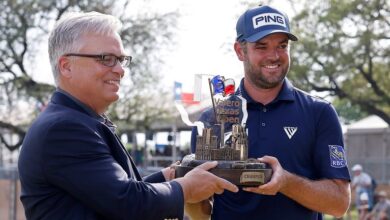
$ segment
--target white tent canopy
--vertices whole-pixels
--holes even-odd
[[[366,132],[370,131],[374,132],[383,131],[389,128],[389,126],[384,120],[379,117],[375,115],[371,115],[347,126],[348,133],[349,132]]]

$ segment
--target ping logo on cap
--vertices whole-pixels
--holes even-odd
[[[264,13],[255,16],[252,18],[253,26],[254,29],[264,26],[269,25],[277,25],[282,26],[285,28],[287,28],[285,18],[281,15],[277,13]]]

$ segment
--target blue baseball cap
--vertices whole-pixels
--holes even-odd
[[[247,10],[243,15],[241,15],[237,22],[236,27],[237,36],[236,40],[240,42],[255,42],[273,33],[286,33],[291,41],[298,41],[298,38],[290,32],[290,29],[288,17],[282,12],[272,7],[268,6],[260,6],[255,8]]]

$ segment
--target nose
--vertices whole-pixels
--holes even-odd
[[[120,77],[121,78],[123,78],[125,73],[125,70],[120,63],[121,62],[117,62],[112,68],[113,68],[113,72],[118,74]]]
[[[269,50],[267,55],[268,55],[267,57],[272,60],[278,60],[280,56],[279,55],[278,51],[275,47],[275,49],[271,49]]]

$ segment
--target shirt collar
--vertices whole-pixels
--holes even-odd
[[[85,104],[69,93],[62,89],[58,87],[57,87],[56,91],[64,95],[73,101],[83,109],[86,113],[100,122],[104,124],[114,133],[117,126],[110,121],[106,114],[101,115],[97,114],[94,110]]]
[[[75,97],[66,91],[58,87],[57,86],[57,91],[63,94],[72,100],[76,103],[85,111],[91,116],[97,119],[102,122],[104,121],[104,117],[98,114],[90,108],[90,107],[83,103]]]
[[[75,97],[73,96],[69,93],[64,90],[60,89],[62,88],[57,87],[57,91],[63,94],[72,100],[77,104],[85,111],[91,116],[107,126],[112,132],[115,132],[115,130],[117,126],[111,122],[108,118],[106,114],[100,115],[98,114],[94,111],[88,106],[83,103]]]
[[[285,78],[283,82],[282,88],[277,96],[271,103],[273,103],[279,101],[293,101],[295,100],[294,93],[294,88],[290,81],[286,78]],[[240,95],[247,100],[247,103],[257,103],[253,98],[249,96],[249,95],[245,89],[244,84],[244,78],[242,78],[239,87],[236,92],[236,95]]]

